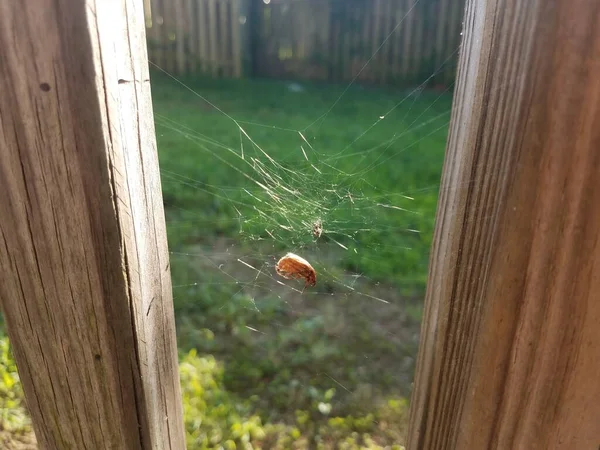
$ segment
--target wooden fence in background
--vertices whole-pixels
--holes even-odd
[[[150,60],[173,75],[204,74],[215,76],[252,76],[339,81],[349,81],[356,77],[361,82],[398,84],[429,80],[430,84],[448,84],[453,81],[464,5],[464,0],[145,0],[147,34]]]
[[[246,21],[246,16],[240,12],[241,0],[144,0],[149,58],[152,63],[173,74],[196,73],[209,74],[213,76],[242,76],[241,54],[243,45],[240,37],[241,27]]]

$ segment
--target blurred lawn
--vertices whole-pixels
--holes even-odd
[[[171,223],[179,224],[168,229],[171,249],[212,239],[216,235],[248,240],[264,239],[282,249],[314,247],[310,226],[316,219],[322,220],[325,233],[320,243],[334,240],[351,250],[340,254],[339,266],[374,280],[393,284],[405,294],[422,292],[424,286],[451,101],[450,93],[423,92],[410,96],[407,91],[351,86],[325,118],[304,132],[310,146],[294,130],[302,130],[329,109],[344,91],[345,86],[307,85],[297,93],[284,82],[247,80],[181,80],[239,122],[261,151],[240,132],[233,120],[166,75],[153,73],[152,82],[164,198]],[[275,180],[283,186],[274,189],[282,203],[278,203],[247,176],[266,184],[269,180],[260,171],[260,167],[281,179]],[[262,162],[258,170],[253,167],[252,157]],[[266,152],[278,165],[273,166],[262,152]],[[240,158],[243,145],[245,160]],[[282,229],[280,223],[292,229]]]
[[[409,394],[416,353],[424,287],[451,102],[451,93],[402,91],[351,86],[299,85],[276,81],[179,79],[190,89],[161,73],[152,73],[152,85],[172,269],[180,350],[196,349],[224,361],[224,388],[250,405],[266,424],[284,423],[295,427],[296,432],[313,444],[327,434],[334,417],[343,424],[340,440],[360,431],[360,445],[367,445],[363,434],[374,436],[379,444],[399,443],[404,425],[399,422],[386,431],[377,425],[394,400]],[[266,273],[285,251],[294,251],[310,259],[319,274],[317,291],[297,295],[237,263],[239,258]],[[325,233],[317,240],[312,236],[312,223],[321,219]],[[406,412],[402,408],[386,420],[404,422]],[[328,111],[323,121],[305,128]],[[368,296],[389,300],[387,305]],[[364,424],[356,428],[353,419]]]

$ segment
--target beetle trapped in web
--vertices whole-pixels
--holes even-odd
[[[299,256],[292,253],[288,253],[279,260],[276,266],[277,274],[287,279],[305,279],[305,287],[316,285],[316,272],[309,262]]]

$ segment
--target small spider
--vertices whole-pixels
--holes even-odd
[[[316,285],[316,272],[312,266],[304,259],[292,253],[288,253],[279,260],[276,266],[277,274],[287,279],[298,279],[305,278],[305,287]]]
[[[313,235],[317,240],[321,236],[323,231],[322,222],[320,219],[316,219],[318,220],[313,224]]]

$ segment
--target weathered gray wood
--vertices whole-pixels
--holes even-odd
[[[598,449],[600,442],[600,4],[597,0],[470,0],[467,6],[457,88],[441,190],[414,393],[412,398],[408,449]]]
[[[141,0],[100,1],[64,0],[0,1],[0,299],[39,444],[46,449],[180,449],[185,448],[166,235],[153,122]]]

